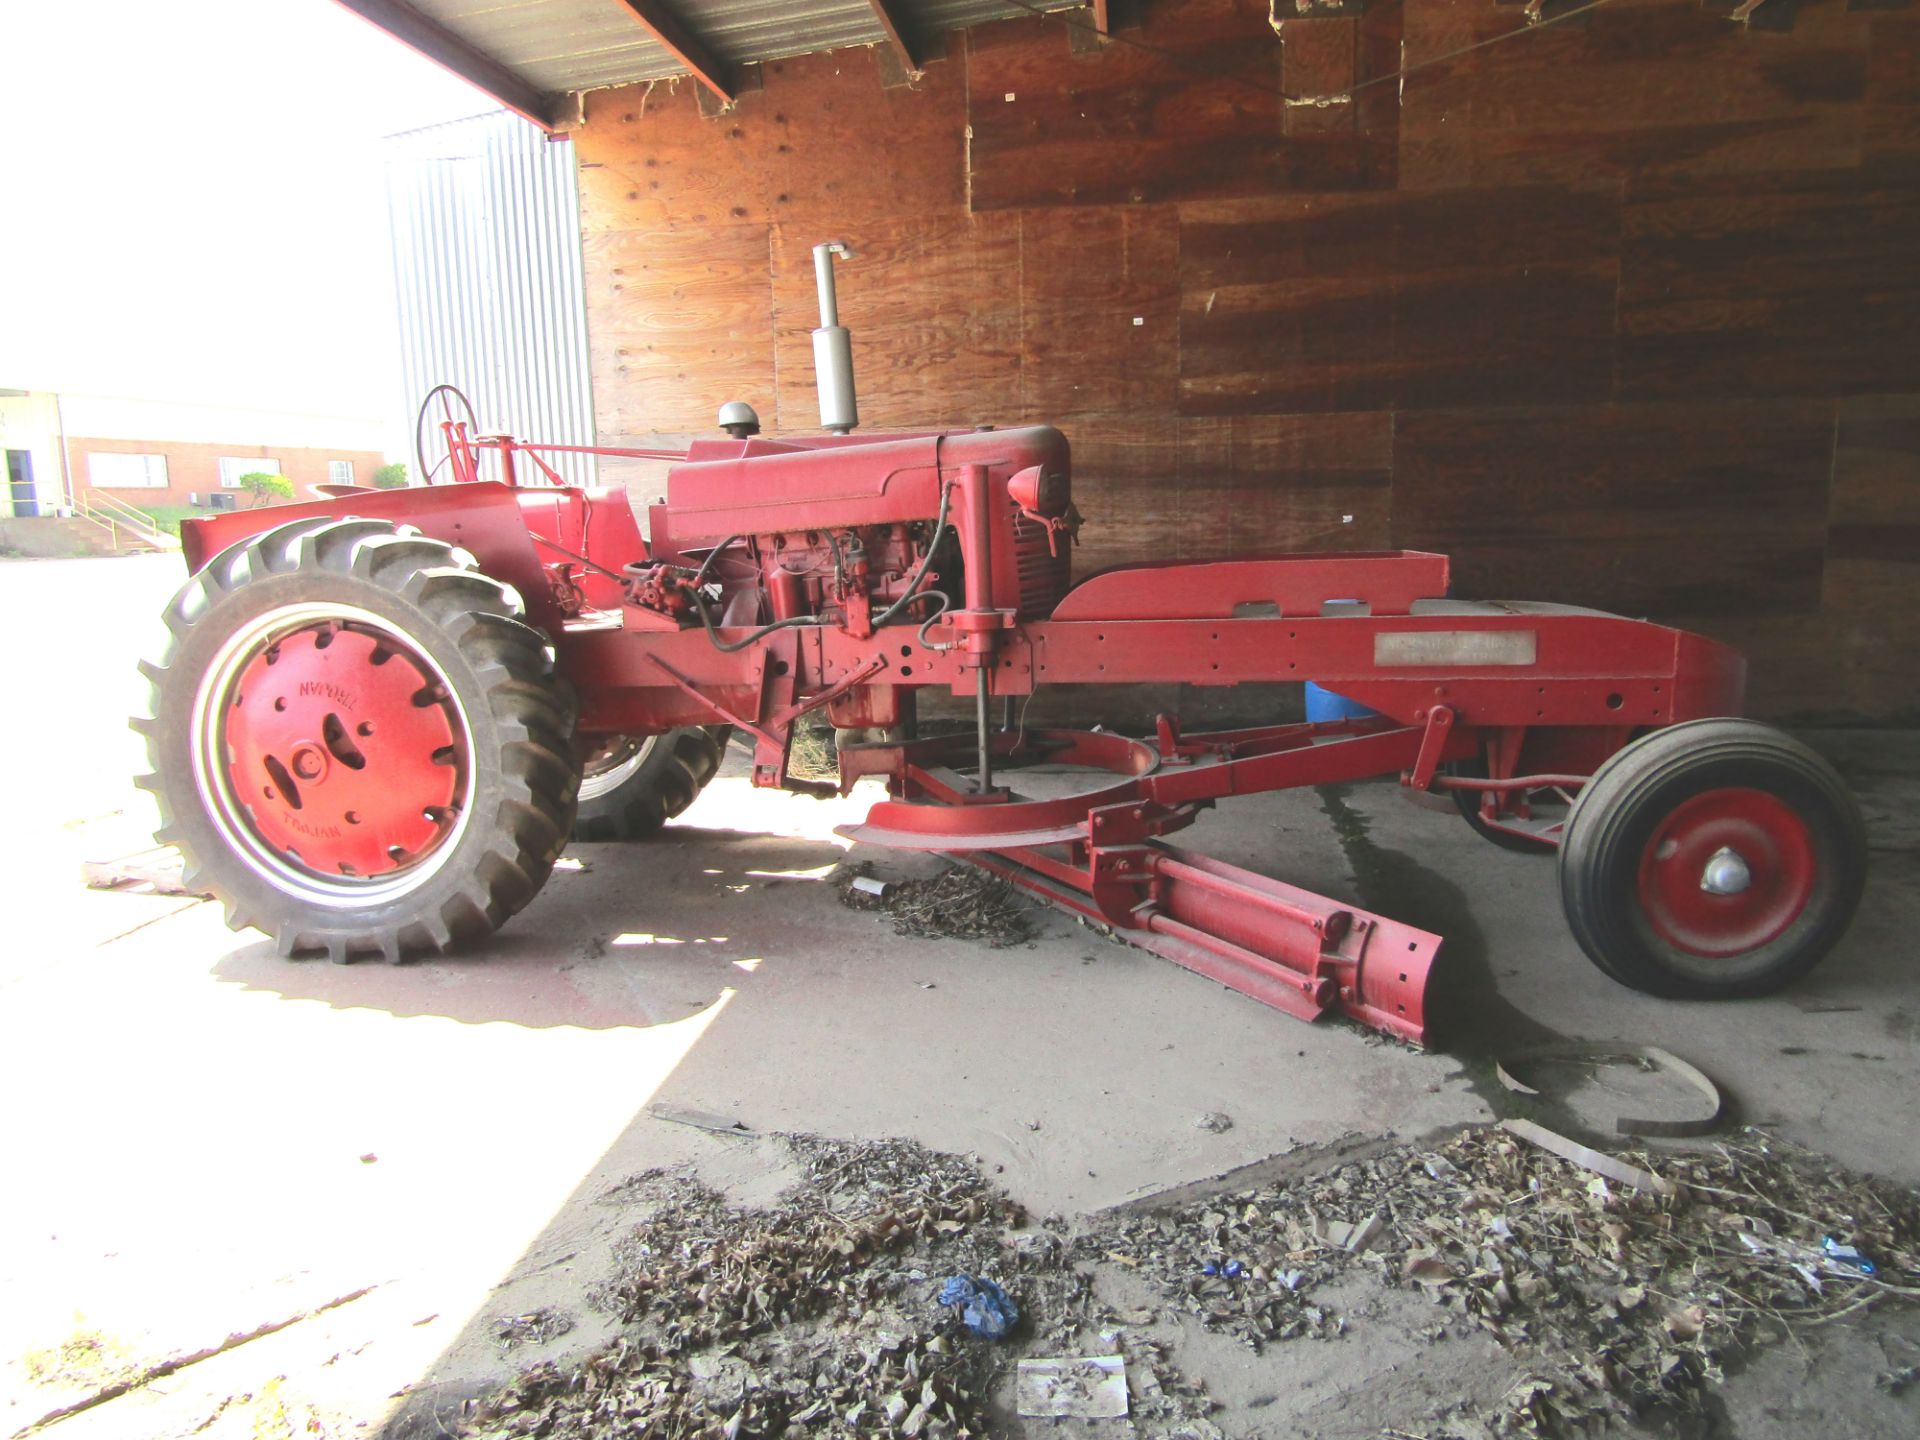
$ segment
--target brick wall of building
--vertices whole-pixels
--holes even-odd
[[[374,471],[385,462],[381,453],[372,451],[187,442],[96,439],[75,435],[67,437],[69,462],[76,491],[82,495],[95,488],[89,456],[101,453],[162,455],[167,460],[167,487],[98,487],[123,502],[137,506],[185,506],[191,495],[221,490],[219,460],[224,457],[261,461],[257,468],[284,474],[293,483],[296,499],[316,498],[309,487],[330,481],[329,462],[351,461],[354,483],[371,485]],[[240,491],[242,506],[252,502]]]

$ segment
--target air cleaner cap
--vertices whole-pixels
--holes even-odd
[[[732,401],[722,405],[719,410],[717,424],[736,439],[743,439],[759,433],[761,428],[759,417],[751,405],[741,401]]]

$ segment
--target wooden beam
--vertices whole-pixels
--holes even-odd
[[[730,67],[713,57],[702,42],[662,5],[653,0],[622,0],[636,19],[704,86],[724,103],[731,104],[736,97],[737,87]]]
[[[1111,7],[1107,0],[1087,0],[1083,6],[1086,19],[1072,19],[1064,21],[1067,29],[1070,53],[1080,55],[1099,53],[1111,43],[1112,21]]]
[[[560,126],[560,97],[541,91],[501,63],[402,0],[336,0],[340,5],[470,84],[551,135]]]
[[[906,34],[895,11],[897,7],[897,0],[868,0],[871,10],[884,31],[889,45],[908,73],[918,73],[924,68]]]

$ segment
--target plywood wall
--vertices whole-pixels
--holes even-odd
[[[877,56],[861,49],[772,64],[730,113],[706,116],[686,82],[593,95],[577,132],[598,425],[612,442],[708,430],[722,400],[750,399],[773,430],[817,426],[808,333],[816,322],[809,247],[836,238],[855,248],[841,290],[867,428],[1052,420],[1071,435],[1085,532],[1080,566],[1292,547],[1434,547],[1454,554],[1459,591],[1596,605],[1685,624],[1742,644],[1754,658],[1753,709],[1770,715],[1920,718],[1920,15],[1895,0],[1766,0],[1751,29],[1694,0],[1623,0],[1531,32],[1521,6],[1493,0],[1287,0],[1277,27],[1264,0],[1152,0],[1119,43],[1078,45],[1053,21],[1019,19],[953,36],[919,82],[886,89]]]

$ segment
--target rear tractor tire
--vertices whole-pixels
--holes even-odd
[[[221,900],[230,926],[266,931],[283,954],[322,953],[341,963],[358,954],[445,953],[493,932],[534,897],[550,872],[571,828],[580,771],[570,746],[572,714],[543,635],[526,624],[514,589],[481,573],[467,553],[383,521],[309,517],[265,532],[223,551],[180,590],[164,614],[171,635],[164,659],[142,667],[152,683],[152,714],[132,723],[146,737],[153,773],[139,782],[157,795],[162,823],[156,838],[181,850],[187,884]]]
[[[1866,835],[1857,803],[1831,765],[1805,745],[1770,727],[1744,719],[1707,719],[1656,730],[1616,752],[1579,793],[1569,817],[1558,864],[1563,904],[1572,933],[1598,967],[1626,986],[1664,997],[1712,999],[1761,995],[1777,991],[1810,971],[1842,937],[1858,905],[1866,874]]]
[[[573,838],[589,843],[645,839],[659,832],[666,822],[684,811],[711,780],[721,764],[731,726],[679,728],[653,737],[612,737],[587,756],[582,776]]]

